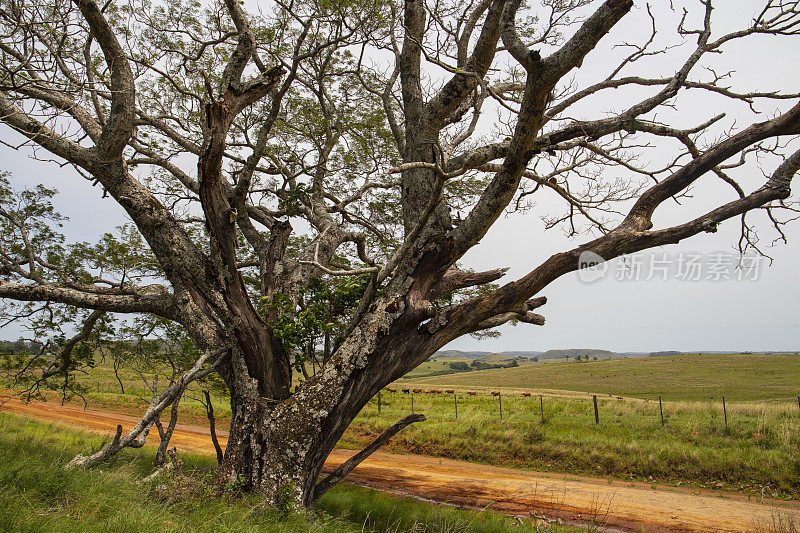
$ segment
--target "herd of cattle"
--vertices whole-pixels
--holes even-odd
[[[402,393],[408,394],[413,392],[417,394],[421,393],[430,394],[453,394],[457,391],[453,389],[444,389],[446,390],[432,389],[426,390],[419,388],[409,389],[405,388],[398,391]],[[386,388],[386,392],[397,393],[398,389],[394,388]],[[466,394],[471,396],[475,396],[479,393],[475,391],[467,391]],[[492,391],[491,396],[499,396],[501,395],[500,391]],[[523,392],[521,396],[529,397],[531,396],[531,392]]]

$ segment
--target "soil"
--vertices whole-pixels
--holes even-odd
[[[735,493],[720,493],[568,475],[533,472],[409,454],[403,455],[376,452],[350,474],[347,481],[437,502],[472,508],[483,508],[527,518],[556,517],[571,523],[592,524],[595,530],[628,530],[652,532],[703,531],[735,532],[776,530],[778,524],[800,526],[800,503],[769,500],[754,501]],[[49,403],[32,402],[26,405],[17,398],[0,398],[0,410],[41,420],[52,421],[78,429],[113,434],[118,423],[126,430],[139,420],[128,415]],[[207,454],[214,454],[208,428],[178,424],[171,441],[180,451]],[[330,471],[351,456],[355,451],[336,449],[329,458],[325,468]],[[225,446],[227,433],[219,430],[220,445]]]

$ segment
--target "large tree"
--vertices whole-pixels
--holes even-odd
[[[800,130],[798,95],[776,93],[779,81],[764,80],[759,92],[740,92],[710,67],[731,42],[758,36],[789,40],[800,31],[797,1],[767,0],[738,30],[715,32],[711,0],[690,3],[664,41],[652,16],[652,31],[639,43],[614,30],[633,8],[649,15],[650,8],[630,0],[540,0],[525,8],[520,0],[425,1],[421,0],[276,0],[254,18],[235,0],[200,3],[189,1],[0,0],[0,112],[6,144],[73,170],[123,208],[134,226],[95,245],[66,243],[46,188],[20,190],[6,177],[0,185],[0,292],[7,314],[58,325],[78,321],[77,333],[52,345],[42,378],[66,374],[77,365],[75,349],[105,317],[134,315],[158,328],[179,326],[198,356],[155,397],[138,425],[95,454],[72,462],[89,466],[142,439],[158,414],[176,401],[191,380],[218,372],[231,394],[232,425],[219,476],[277,500],[288,496],[299,506],[308,506],[348,469],[318,483],[323,463],[349,424],[371,397],[452,340],[513,321],[543,325],[541,291],[556,279],[579,268],[579,256],[588,250],[605,260],[712,231],[726,219],[741,218],[744,245],[754,242],[744,214],[759,209],[778,225],[800,157],[791,147]],[[547,226],[564,226],[589,242],[555,254],[517,280],[496,286],[506,269],[476,272],[458,268],[459,260],[482,239],[501,214],[550,193],[563,202],[564,210],[547,213]],[[701,178],[725,182],[732,194],[708,198],[709,211],[684,216],[682,223],[654,227],[653,212],[687,192]],[[725,123],[724,115],[682,117],[677,103],[683,93],[713,95],[719,107],[750,104],[750,125]],[[595,62],[600,41],[607,52],[625,50],[606,77],[570,76],[586,62]],[[293,387],[292,372],[320,351],[322,367]],[[748,163],[758,157],[768,178],[755,186],[747,185]],[[645,164],[651,145],[671,151],[663,167]],[[626,91],[614,108],[601,106],[610,90]],[[661,62],[662,74],[647,61],[666,54],[678,63]]]

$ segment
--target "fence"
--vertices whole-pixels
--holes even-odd
[[[646,416],[663,427],[683,413],[690,413],[696,418],[705,414],[714,422],[720,415],[726,428],[734,422],[729,419],[729,411],[735,416],[755,417],[762,416],[769,410],[800,418],[800,395],[797,396],[797,404],[790,398],[751,400],[743,400],[730,405],[723,394],[720,398],[710,397],[705,400],[684,400],[664,401],[661,396],[656,399],[624,398],[620,396],[591,394],[570,396],[501,391],[469,391],[449,389],[408,388],[385,388],[367,405],[362,413],[374,408],[380,415],[388,407],[395,411],[425,414],[429,418],[458,420],[460,411],[463,418],[467,411],[479,411],[500,421],[509,419],[509,415],[524,414],[526,418],[537,417],[543,423],[557,412],[572,415],[586,415],[586,423],[598,425],[611,423],[623,413],[628,414],[634,412]],[[565,410],[565,404],[582,406],[574,410]]]

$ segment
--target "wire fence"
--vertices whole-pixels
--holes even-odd
[[[618,396],[593,394],[565,396],[527,392],[489,391],[469,391],[450,389],[428,389],[416,387],[402,388],[385,388],[375,396],[362,413],[387,414],[397,412],[424,413],[428,418],[458,420],[479,414],[500,420],[537,418],[543,423],[555,416],[566,416],[585,417],[586,423],[598,425],[616,423],[621,416],[635,414],[646,417],[664,427],[684,415],[690,416],[694,419],[708,417],[716,425],[720,420],[725,428],[742,418],[764,417],[768,415],[800,419],[800,394],[796,399],[787,397],[751,400],[738,400],[732,404],[724,395],[705,399],[665,401],[660,395],[655,399],[643,399]]]

